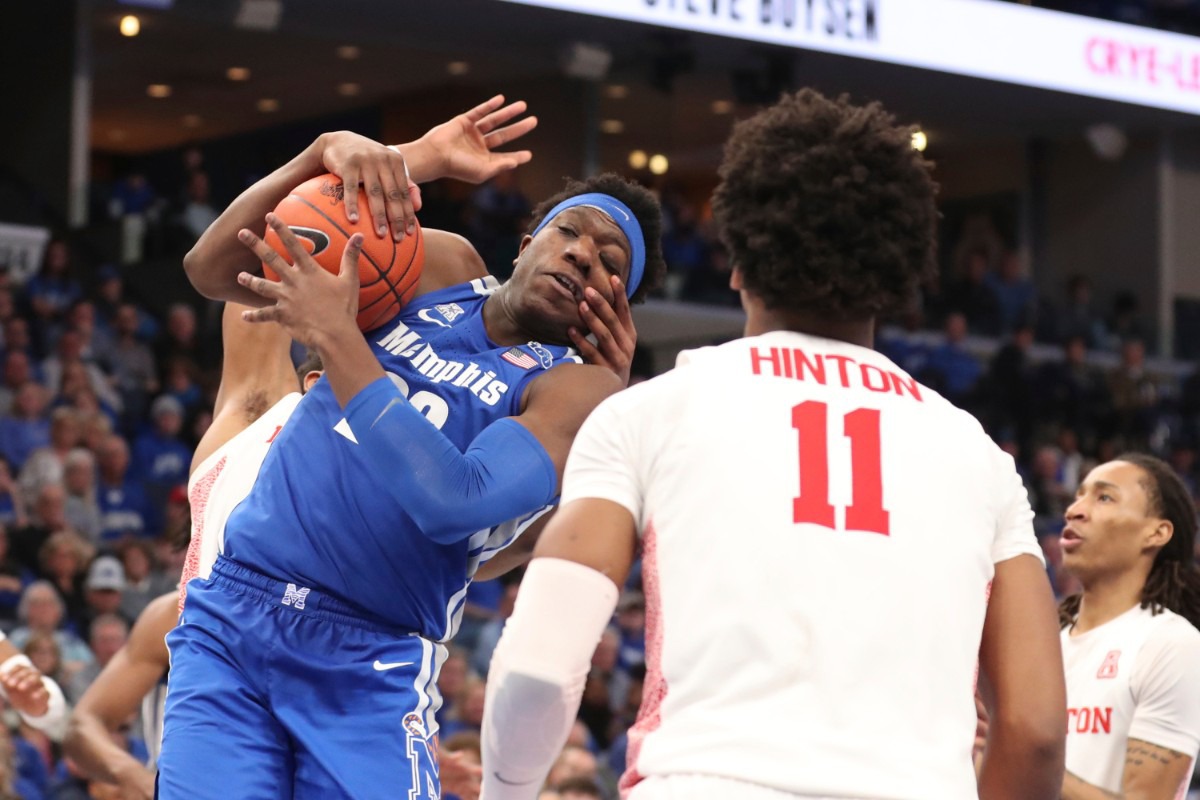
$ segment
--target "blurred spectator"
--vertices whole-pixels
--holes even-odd
[[[586,679],[580,703],[578,717],[585,725],[592,741],[601,749],[605,749],[609,746],[612,735],[611,728],[614,718],[609,688],[609,673],[593,667]]]
[[[9,554],[8,527],[0,522],[0,630],[7,632],[15,626],[17,619],[17,610],[21,595],[27,585],[33,582],[35,576],[30,569],[11,558]]]
[[[454,706],[441,728],[441,735],[447,737],[463,732],[480,733],[483,716],[486,687],[484,680],[473,675],[466,678],[455,700]]]
[[[81,445],[97,455],[108,436],[112,435],[113,427],[112,419],[105,414],[100,412],[80,414],[81,422]]]
[[[1067,487],[1062,482],[1060,452],[1053,446],[1043,446],[1036,450],[1028,483],[1029,500],[1035,515],[1034,525],[1037,531],[1061,531],[1065,511],[1074,495],[1075,486]]]
[[[1106,349],[1117,352],[1127,340],[1136,339],[1144,343],[1151,341],[1151,332],[1139,313],[1139,300],[1133,292],[1122,291],[1114,299],[1112,312],[1107,321],[1107,335]]]
[[[986,407],[981,410],[992,429],[1011,428],[1023,448],[1029,446],[1034,432],[1035,420],[1034,376],[1035,370],[1029,353],[1034,341],[1033,327],[1023,323],[1014,330],[1010,339],[997,353],[991,361],[981,394]]]
[[[155,598],[174,589],[177,581],[166,575],[158,565],[153,548],[149,542],[144,540],[126,540],[117,551],[125,572],[126,587],[121,598],[120,612],[127,619],[136,620],[147,605]]]
[[[165,328],[156,341],[154,349],[155,362],[164,368],[172,359],[183,358],[197,364],[202,362],[201,343],[197,323],[196,312],[191,306],[181,303],[171,304],[168,310]]]
[[[596,781],[580,777],[565,780],[554,787],[558,794],[560,800],[603,800],[604,796]]]
[[[159,325],[150,315],[126,299],[123,279],[119,270],[111,265],[104,265],[99,268],[97,274],[96,323],[98,329],[114,343],[118,336],[118,318],[121,307],[128,304],[133,305],[136,322],[134,329],[135,334],[141,341],[153,341],[158,334]]]
[[[23,741],[17,744],[7,727],[0,726],[0,800],[43,800],[48,784],[48,775],[36,752]]]
[[[914,303],[900,317],[900,328],[890,327],[883,328],[876,340],[876,349],[911,376],[922,375],[927,365],[929,352],[919,336],[924,320],[923,313],[919,304]]]
[[[141,420],[145,410],[148,397],[158,390],[157,372],[152,351],[137,337],[138,315],[135,305],[127,303],[119,307],[116,318],[116,340],[112,350],[105,357],[106,370],[113,376],[113,382],[121,397],[124,412],[122,417],[123,429],[127,432],[132,432]]]
[[[25,286],[25,296],[33,318],[37,340],[40,346],[46,348],[61,331],[69,308],[82,297],[82,287],[72,274],[72,255],[70,247],[64,240],[56,239],[47,246],[42,267],[39,273],[31,278]]]
[[[93,560],[87,570],[87,577],[83,584],[84,607],[81,613],[75,620],[75,628],[80,631],[90,631],[93,622],[100,617],[108,615],[121,617],[120,607],[126,584],[123,565],[119,559],[110,555],[100,555]],[[126,624],[132,624],[132,620],[125,619]]]
[[[63,689],[69,704],[75,705],[86,690],[127,640],[129,627],[128,622],[117,614],[101,614],[94,619],[90,625],[88,643],[96,660],[80,670]]]
[[[999,327],[998,333],[1002,335],[1013,331],[1020,326],[1032,326],[1035,316],[1036,290],[1031,280],[1025,276],[1019,256],[1016,252],[1009,252],[1001,259],[1000,268],[997,273],[989,273],[984,282],[995,298]]]
[[[0,525],[11,527],[24,527],[28,522],[26,511],[27,505],[24,498],[12,473],[11,466],[6,458],[0,455]]]
[[[67,625],[77,632],[87,630],[84,619],[86,611],[83,577],[86,566],[94,555],[94,550],[77,534],[69,530],[58,530],[50,535],[39,552],[39,574],[54,586],[64,603]]]
[[[139,483],[129,477],[130,456],[128,446],[123,438],[115,433],[103,440],[98,453],[99,471],[97,499],[102,515],[101,541],[114,541],[126,536],[153,536],[155,532],[150,529],[151,514],[146,496]]]
[[[64,460],[64,473],[63,484],[66,494],[64,514],[67,522],[71,528],[93,544],[98,541],[101,529],[101,516],[99,506],[96,500],[96,467],[95,458],[91,451],[81,447],[70,450]]]
[[[1092,306],[1090,281],[1084,276],[1076,274],[1069,279],[1067,285],[1067,298],[1063,307],[1054,315],[1052,340],[1061,343],[1075,337],[1081,337],[1088,348],[1095,348],[1103,345],[1107,334],[1102,319]]]
[[[209,179],[206,172],[196,169],[189,174],[186,187],[187,201],[181,212],[180,223],[190,240],[188,246],[194,243],[217,218],[219,212],[211,205]]]
[[[19,478],[20,487],[27,500],[33,500],[44,485],[62,483],[66,456],[79,443],[80,435],[77,413],[72,408],[61,407],[53,410],[50,415],[49,444],[32,452],[22,468]]]
[[[487,581],[473,581],[468,587],[459,629],[455,636],[455,642],[469,652],[473,651],[483,627],[496,618],[504,589],[503,584],[497,579]]]
[[[198,370],[192,360],[181,357],[175,357],[166,362],[163,368],[163,387],[164,395],[172,398],[179,402],[183,410],[185,418],[190,418],[198,412],[204,399],[198,381]],[[197,442],[199,437],[194,437]]]
[[[666,290],[668,299],[700,300],[709,293],[707,274],[710,268],[710,254],[708,244],[701,234],[697,212],[690,204],[682,202],[675,207],[673,226],[663,236],[662,253],[668,267]]]
[[[1064,341],[1063,360],[1047,362],[1040,367],[1035,379],[1039,419],[1048,425],[1068,427],[1077,432],[1079,438],[1090,446],[1105,432],[1111,415],[1111,398],[1106,380],[1101,370],[1088,364],[1085,337],[1074,336]]]
[[[546,785],[552,787],[558,787],[568,780],[581,779],[596,781],[598,777],[598,763],[596,758],[590,751],[583,747],[568,744],[563,749],[560,755],[551,768],[548,774]]]
[[[62,484],[46,484],[39,491],[33,504],[29,525],[11,531],[10,542],[10,550],[15,558],[21,563],[32,567],[39,565],[40,554],[45,543],[54,532],[70,529],[66,516],[66,492]]]
[[[55,354],[42,361],[43,382],[52,395],[69,401],[77,390],[85,386],[97,395],[113,414],[121,410],[121,399],[103,371],[97,364],[83,360],[83,336],[76,330],[67,330],[59,338]]]
[[[71,674],[65,667],[62,650],[53,634],[41,632],[33,632],[21,649],[34,665],[42,674],[54,680],[61,686],[65,685]],[[47,771],[52,773],[55,767],[56,755],[54,744],[47,734],[30,726],[21,718],[18,727],[19,736],[34,747]]]
[[[114,187],[109,206],[110,215],[121,222],[121,261],[125,264],[134,264],[143,260],[148,229],[151,224],[156,221],[160,211],[158,198],[143,174],[134,173],[127,176]]]
[[[626,672],[633,666],[643,664],[645,660],[645,604],[644,595],[639,591],[626,591],[619,599],[616,611],[616,623],[621,636],[617,668]]]
[[[1125,446],[1136,449],[1145,449],[1156,418],[1156,408],[1159,398],[1158,388],[1154,379],[1149,373],[1145,364],[1145,345],[1140,339],[1129,339],[1122,344],[1120,353],[1121,363],[1108,375],[1108,384],[1112,399],[1116,434],[1124,436]]]
[[[98,325],[95,306],[92,301],[85,299],[76,303],[70,310],[67,318],[69,329],[77,333],[80,339],[80,355],[86,363],[93,364],[98,362],[100,355],[110,349],[113,343],[111,332]]]
[[[946,317],[943,344],[931,350],[928,362],[927,376],[931,378],[932,387],[957,406],[965,407],[982,371],[980,364],[964,347],[967,334],[967,319],[961,312],[952,312]]]
[[[53,638],[61,655],[63,673],[68,678],[93,661],[94,657],[87,646],[74,632],[61,628],[65,618],[65,608],[58,593],[49,581],[39,580],[29,585],[25,591],[18,609],[19,626],[13,630],[9,637],[15,647],[22,650],[35,634],[47,635]]]
[[[1000,332],[1000,313],[997,299],[992,287],[990,256],[986,248],[974,248],[966,254],[962,275],[950,282],[941,297],[941,303],[944,313],[948,316],[956,312],[964,315],[964,321],[969,321],[972,332],[982,335],[993,336]]]
[[[471,195],[468,213],[468,237],[475,246],[492,274],[503,280],[512,275],[513,263],[532,206],[517,184],[518,173],[510,170],[502,172],[476,189]]]
[[[23,353],[32,360],[35,354],[35,350],[29,323],[24,317],[14,316],[5,322],[3,330],[3,337],[5,348],[5,354],[16,352]]]
[[[0,418],[0,456],[5,457],[14,468],[19,470],[33,451],[50,444],[50,425],[46,413],[49,397],[44,387],[30,380],[17,390],[11,413]]]
[[[21,386],[33,380],[34,376],[29,355],[25,350],[16,349],[5,352],[2,375],[0,375],[0,415],[6,415],[11,412],[17,393]]]
[[[180,439],[183,422],[183,407],[179,401],[170,395],[162,395],[155,400],[150,409],[152,428],[137,438],[133,447],[131,471],[141,482],[148,499],[159,517],[165,510],[167,495],[174,486],[186,484],[192,453],[191,448]]]
[[[466,764],[478,768],[482,763],[482,749],[480,736],[464,731],[449,737],[440,738],[439,751],[444,754],[449,753],[460,754]],[[443,796],[443,800],[461,800],[461,796],[446,792]],[[445,763],[443,759],[442,763],[443,767]]]

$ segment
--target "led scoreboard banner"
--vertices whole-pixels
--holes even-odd
[[[509,2],[797,48],[815,50],[1189,113],[1200,113],[1200,38],[993,0],[501,0]]]

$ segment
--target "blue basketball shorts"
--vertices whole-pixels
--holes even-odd
[[[209,578],[192,580],[180,624],[167,637],[171,661],[157,793],[164,800],[330,800],[334,798],[436,800],[439,796],[434,715],[441,703],[435,680],[445,657],[444,648],[418,636],[384,629],[335,599],[296,584],[270,579],[222,556]]]

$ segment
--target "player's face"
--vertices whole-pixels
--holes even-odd
[[[629,278],[630,246],[622,230],[611,218],[595,209],[575,206],[558,214],[535,236],[523,239],[512,280],[519,285],[518,296],[526,314],[538,320],[525,321],[526,327],[547,331],[548,340],[565,343],[570,341],[565,332],[573,326],[586,332],[580,313],[580,304],[585,298],[584,291],[591,287],[610,305],[615,299],[610,276],[617,275],[624,283]]]
[[[1092,576],[1117,573],[1131,568],[1148,548],[1147,541],[1163,521],[1149,512],[1149,498],[1142,482],[1150,480],[1141,468],[1124,461],[1113,461],[1101,465],[1092,470],[1078,489],[1075,500],[1067,509],[1061,542],[1063,567],[1073,575],[1085,580]]]

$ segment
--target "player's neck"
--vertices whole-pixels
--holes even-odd
[[[776,331],[793,331],[813,336],[842,341],[868,348],[874,347],[874,318],[862,320],[845,320],[831,319],[814,314],[782,312],[761,307],[755,308],[747,306],[747,321],[745,329],[745,336],[754,336]]]
[[[1094,629],[1114,619],[1140,604],[1146,577],[1140,570],[1127,570],[1127,571],[1090,579],[1086,582],[1082,593],[1079,612],[1072,630],[1072,635],[1079,635]]]
[[[519,317],[512,306],[506,284],[502,286],[485,301],[482,312],[484,326],[488,337],[498,345],[504,346],[524,344],[529,341],[542,339],[531,331],[526,330],[519,324]]]

